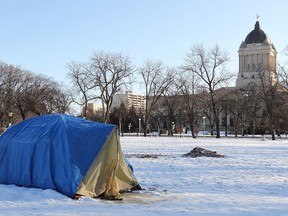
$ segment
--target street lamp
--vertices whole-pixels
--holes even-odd
[[[245,92],[244,91],[243,98],[243,99],[241,103],[242,103],[241,119],[241,127],[242,125],[241,131],[242,129],[241,133],[241,137],[242,137],[246,134],[244,134],[245,124],[243,121],[243,117],[244,117],[244,121],[247,121],[245,120],[247,116],[245,112],[244,114],[246,115],[243,116],[244,107],[247,106],[247,101],[246,97],[247,99],[249,95]]]
[[[130,122],[128,125],[129,133],[131,133],[131,129],[132,125]]]
[[[206,117],[204,116],[202,117],[203,123],[203,134],[205,138],[205,126],[206,128],[205,121]]]
[[[9,121],[9,126],[13,125],[12,124],[12,120],[13,114],[14,113],[10,112],[8,114],[9,119],[10,123]]]
[[[141,118],[139,118],[139,137],[141,134]]]
[[[176,123],[172,122],[171,127],[171,134],[173,137],[173,133],[175,128],[175,124]]]

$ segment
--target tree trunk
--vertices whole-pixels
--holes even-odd
[[[275,131],[273,127],[270,127],[271,134],[272,136],[272,140],[276,140],[275,135]]]
[[[194,125],[190,123],[191,132],[192,138],[195,138],[195,135],[193,129]],[[184,131],[184,133],[185,133],[185,132]]]
[[[219,120],[217,117],[215,121],[216,131],[216,138],[220,138],[220,133]]]

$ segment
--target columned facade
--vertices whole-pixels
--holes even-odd
[[[267,34],[261,30],[259,22],[260,21],[256,21],[254,29],[247,36],[240,46],[238,53],[239,53],[239,70],[237,79],[236,84],[236,89],[249,89],[249,85],[259,85],[261,80],[260,81],[260,76],[273,84],[277,83],[276,67],[276,63],[277,53],[275,48]]]

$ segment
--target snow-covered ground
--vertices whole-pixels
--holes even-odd
[[[189,137],[180,138],[170,137],[147,137],[123,136],[121,142],[123,151],[134,168],[135,175],[144,190],[137,192],[123,194],[123,201],[107,201],[83,197],[78,200],[73,200],[51,190],[47,190],[22,188],[11,185],[0,185],[0,215],[126,215],[174,215],[250,215],[288,215],[288,139],[283,138],[275,141],[267,140],[263,141],[259,138],[223,138],[219,139],[207,137],[200,137],[196,139]],[[206,157],[194,158],[181,156],[197,146],[216,151],[227,156],[223,158],[210,158]]]

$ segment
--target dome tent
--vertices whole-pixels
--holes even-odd
[[[72,198],[78,195],[94,197],[104,196],[109,197],[119,197],[121,192],[129,190],[139,185],[132,171],[132,168],[127,161],[122,152],[116,126],[114,125],[94,122],[71,116],[62,114],[51,114],[32,118],[19,123],[10,127],[0,138],[0,184],[14,184],[18,186],[39,188],[46,189],[52,189]]]

